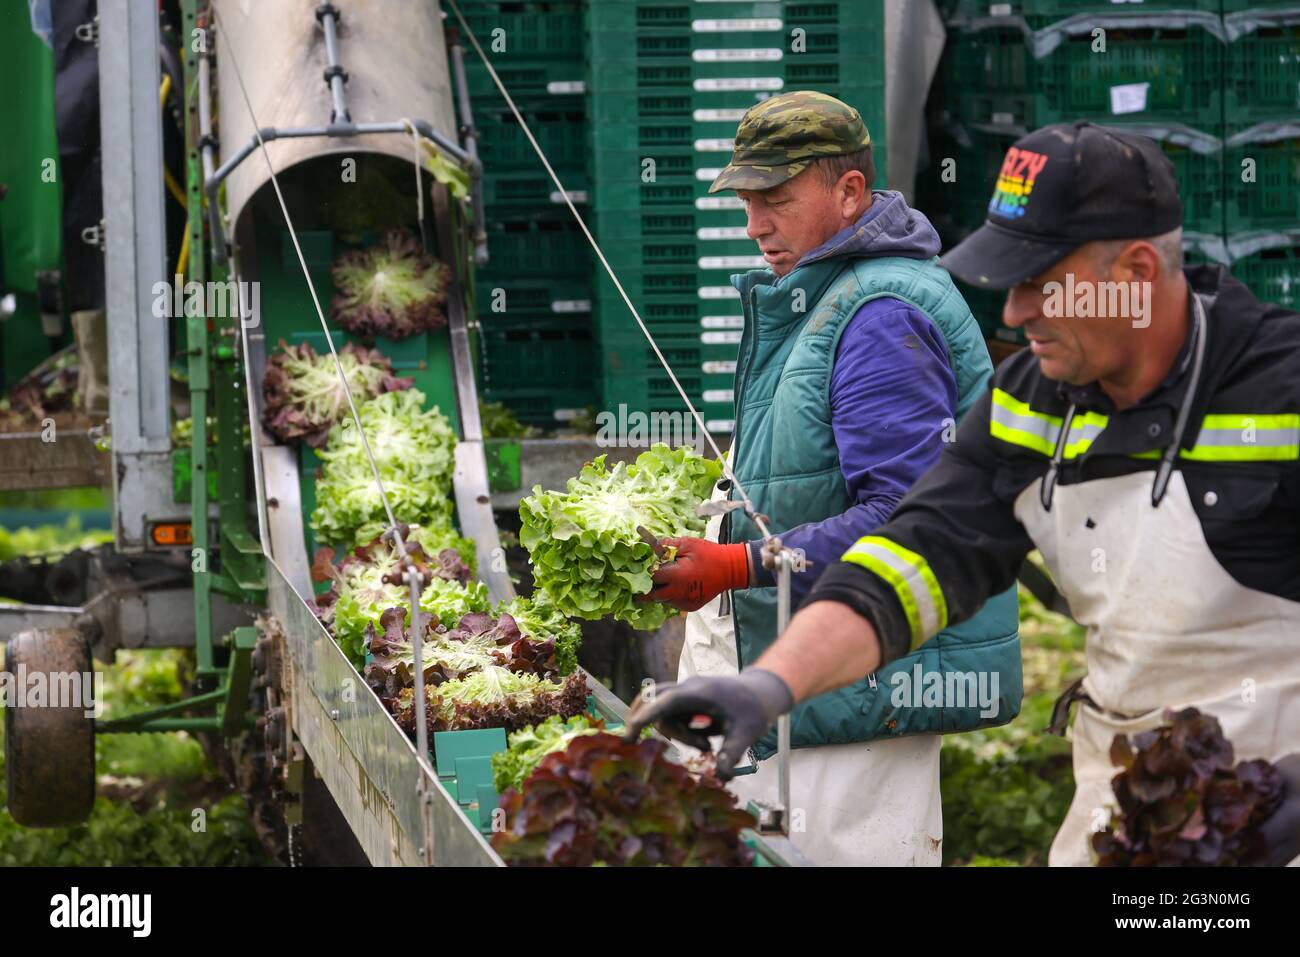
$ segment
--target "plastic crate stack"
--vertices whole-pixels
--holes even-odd
[[[738,121],[750,105],[781,92],[810,89],[836,95],[860,110],[871,132],[880,183],[884,180],[883,0],[841,0],[837,2],[712,2],[708,0],[601,0],[586,7],[593,229],[626,290],[711,433],[729,435],[734,425],[733,380],[743,321],[738,294],[728,279],[732,274],[765,266],[754,242],[746,236],[746,218],[739,200],[730,192],[708,196],[708,185],[728,162]],[[595,326],[605,408],[615,415],[682,411],[685,407],[607,274],[596,268]]]
[[[1225,115],[1224,178],[1226,242],[1233,272],[1262,299],[1300,310],[1300,3],[1223,1],[1223,19],[1226,44],[1224,103]]]
[[[591,318],[591,249],[472,45],[465,41],[465,69],[484,174],[485,208],[490,262],[476,273],[476,310],[479,322],[479,377],[484,400],[504,402],[522,423],[553,429],[599,402],[599,378],[593,372],[596,360]],[[582,2],[494,2],[459,0],[466,20],[574,202],[585,203],[587,186],[586,126]],[[448,8],[448,25],[457,23]]]
[[[1296,304],[1294,234],[1300,197],[1300,157],[1294,137],[1300,130],[1300,7],[1294,3],[1247,3],[1236,0],[1148,0],[1120,5],[1092,0],[963,0],[950,6],[948,45],[930,98],[931,164],[918,180],[918,202],[932,217],[949,247],[981,224],[1006,147],[1025,132],[1048,124],[1083,119],[1140,132],[1158,139],[1177,170],[1184,207],[1184,238],[1190,260],[1226,262],[1263,297]],[[1024,339],[1000,325],[1002,295],[963,288],[987,336],[1019,342]],[[1241,180],[1242,160],[1255,158],[1254,182]],[[957,161],[945,178],[944,158]]]

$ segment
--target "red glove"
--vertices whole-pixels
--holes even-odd
[[[660,567],[653,576],[654,588],[646,595],[638,596],[638,600],[652,600],[666,602],[684,611],[696,611],[723,591],[749,587],[749,564],[748,547],[745,543],[724,545],[698,538],[661,538],[660,545],[677,547],[675,560]]]

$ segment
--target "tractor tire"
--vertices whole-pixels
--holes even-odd
[[[5,707],[5,764],[8,810],[18,824],[32,828],[67,827],[86,821],[93,809],[96,779],[95,774],[94,718],[86,715],[86,703],[78,701],[67,707],[50,707],[53,690],[61,686],[50,681],[50,676],[75,673],[81,676],[93,672],[90,648],[86,636],[74,629],[30,629],[13,634],[6,647],[6,670],[16,679],[23,672],[28,683],[37,672],[46,675],[47,707]],[[25,688],[15,687],[21,695]]]

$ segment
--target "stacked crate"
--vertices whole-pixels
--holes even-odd
[[[709,2],[705,0],[601,0],[586,7],[593,228],[615,272],[710,431],[725,436],[734,427],[733,380],[743,320],[738,295],[729,278],[732,274],[765,266],[754,242],[746,236],[746,217],[733,192],[708,195],[709,184],[729,160],[737,123],[748,107],[780,92],[809,89],[836,95],[860,110],[871,132],[881,183],[884,176],[883,13],[881,0],[842,0],[838,2]],[[595,322],[605,410],[646,413],[682,411],[684,405],[611,280],[598,268],[595,280]]]
[[[949,247],[980,225],[1004,151],[1023,132],[1051,123],[1081,119],[1134,129],[1159,139],[1177,170],[1184,207],[1184,233],[1189,261],[1223,261],[1263,299],[1300,308],[1300,14],[1295,3],[1236,0],[1149,0],[1119,6],[1093,0],[958,0],[949,4],[949,43],[929,102],[932,165],[918,180],[918,204],[931,215]],[[962,288],[989,336],[1022,341],[999,323],[1003,295]],[[1095,26],[1105,28],[1106,53],[1095,49]],[[943,159],[956,160],[957,179],[944,178]]]
[[[1233,272],[1263,300],[1300,309],[1300,7],[1293,3],[1247,3],[1242,0],[1223,0],[1223,20],[1227,40],[1225,66],[1225,147],[1224,154],[1225,234]]]
[[[481,392],[486,401],[503,401],[523,423],[553,428],[600,401],[591,320],[591,249],[479,57],[465,40],[465,72],[484,170],[484,197],[490,262],[476,274],[476,310],[479,322],[479,369]],[[586,202],[587,158],[582,6],[580,2],[499,2],[460,0],[468,24],[574,202]]]

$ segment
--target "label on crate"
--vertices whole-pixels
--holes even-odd
[[[737,122],[742,119],[746,111],[746,108],[702,108],[694,110],[692,116],[695,122]]]
[[[591,300],[556,300],[551,303],[552,312],[559,313],[583,313],[591,311]]]
[[[585,204],[588,200],[588,195],[586,190],[570,190],[568,193],[569,200],[575,204]],[[551,203],[564,204],[564,195],[559,191],[552,191],[549,196]]]
[[[729,331],[707,332],[702,333],[700,338],[702,343],[707,344],[740,344],[742,332],[738,330],[736,331]]]
[[[724,48],[722,49],[703,49],[692,51],[692,59],[697,62],[774,62],[782,60],[784,51],[780,48]]]
[[[576,408],[556,408],[553,413],[554,419],[561,422],[566,422],[571,421],[583,415],[587,410]]]
[[[736,329],[743,328],[744,320],[743,315],[707,315],[700,318],[701,326],[705,328],[713,328]]]
[[[734,146],[734,138],[703,138],[694,140],[694,150],[701,152],[731,152]]]
[[[1012,15],[1013,9],[1011,3],[995,3],[988,6],[988,16],[993,17],[1009,16]],[[1111,1],[1116,3],[1116,0]],[[1123,3],[1123,0],[1118,1]]]
[[[737,32],[778,31],[782,29],[782,20],[778,18],[735,18],[731,19],[702,19],[692,21],[692,30],[696,32]]]
[[[581,80],[575,80],[571,81],[555,81],[547,83],[547,93],[553,95],[566,95],[581,94],[585,92],[585,81]]]
[[[742,90],[748,91],[765,90],[775,91],[783,88],[784,80],[780,77],[738,77],[736,78],[700,78],[693,81],[693,89],[697,92],[737,91]]]
[[[705,256],[698,259],[698,267],[702,269],[754,269],[761,268],[767,265],[765,259],[760,255],[746,256],[732,255],[730,256]]]
[[[1114,86],[1110,87],[1111,110],[1112,114],[1118,115],[1141,112],[1145,110],[1147,105],[1147,98],[1150,86],[1150,82],[1141,82]]]
[[[697,168],[695,175],[698,180],[707,181],[713,181],[722,172],[722,168]]]
[[[1016,121],[1015,114],[1007,112],[993,112],[991,115],[991,121],[993,125],[1007,126],[1014,125]]]
[[[745,204],[736,196],[705,196],[695,199],[695,205],[697,209],[706,210],[724,210],[743,209]]]
[[[698,288],[698,295],[700,299],[721,299],[732,298],[739,299],[740,295],[739,290],[729,284],[722,286],[707,286]]]
[[[742,240],[747,239],[747,227],[741,226],[727,226],[725,227],[702,227],[697,230],[697,237],[701,240]]]
[[[710,403],[734,402],[734,389],[714,389],[703,391],[703,402]]]
[[[711,419],[705,421],[706,429],[711,433],[731,433],[734,429],[734,420],[725,420]]]
[[[702,371],[707,374],[734,374],[736,370],[736,360],[711,360],[703,362],[701,367]]]

